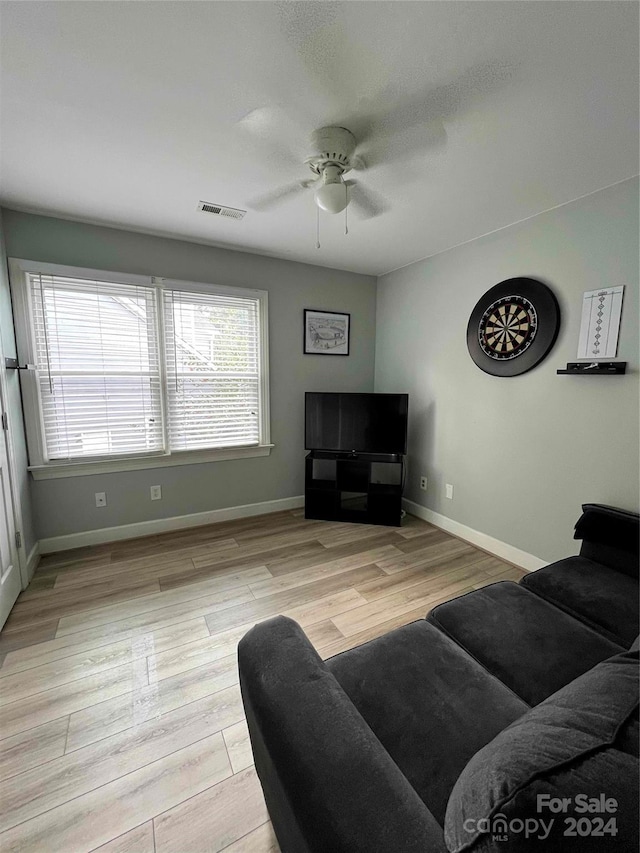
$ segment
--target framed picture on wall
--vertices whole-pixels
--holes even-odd
[[[304,309],[304,354],[338,355],[348,356],[350,339],[350,314],[308,309]]]

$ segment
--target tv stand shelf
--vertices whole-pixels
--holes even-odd
[[[320,451],[312,451],[306,456],[305,469],[305,518],[397,526],[401,526],[401,502],[403,486],[404,456],[395,454],[351,453]]]

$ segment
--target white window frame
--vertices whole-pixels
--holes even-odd
[[[271,455],[270,435],[268,315],[268,291],[185,281],[154,276],[121,273],[9,258],[9,267],[19,364],[35,364],[35,351],[32,329],[28,274],[52,275],[150,287],[155,287],[160,291],[167,290],[197,292],[257,299],[259,315],[259,386],[260,436],[258,445],[192,450],[167,451],[154,455],[144,455],[74,461],[48,461],[45,456],[44,431],[36,369],[21,370],[21,384],[29,458],[29,470],[35,479],[49,479],[192,464]],[[162,381],[163,413],[166,412],[166,387]],[[160,353],[162,377],[165,372],[164,351],[162,346]],[[162,292],[157,297],[157,311],[162,316]],[[163,337],[163,326],[161,322],[159,334]]]

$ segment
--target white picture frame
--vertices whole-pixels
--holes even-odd
[[[588,359],[592,361],[599,359],[611,359],[617,355],[619,333],[624,289],[624,285],[585,292],[583,296],[582,315],[577,357],[581,359]]]

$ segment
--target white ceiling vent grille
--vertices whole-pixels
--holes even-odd
[[[199,201],[198,206],[198,210],[207,213],[239,220],[243,219],[247,211],[224,206],[214,203],[202,201]]]

